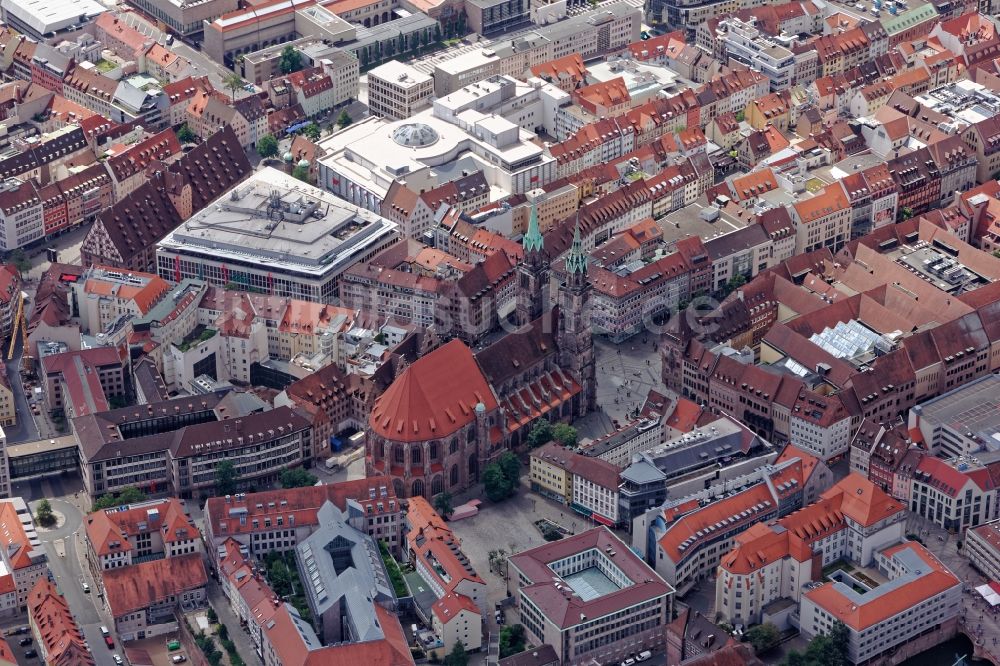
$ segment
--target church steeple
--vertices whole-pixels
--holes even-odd
[[[582,240],[580,234],[579,219],[577,217],[572,245],[566,261],[566,269],[572,281],[575,275],[585,280],[587,271],[588,258],[586,254],[583,250]]]
[[[596,377],[591,316],[591,288],[587,273],[588,257],[584,251],[577,217],[573,241],[565,262],[566,280],[559,288],[559,326],[557,343],[560,355],[560,366],[571,374],[581,387],[582,391],[576,405],[576,415],[581,416],[596,408]]]
[[[522,241],[522,245],[526,258],[530,252],[541,252],[543,249],[543,239],[538,222],[536,205],[533,201],[530,208],[530,216],[527,230]]]
[[[548,258],[545,252],[543,238],[539,227],[536,205],[531,203],[530,216],[527,230],[523,237],[522,244],[524,255],[517,268],[519,274],[516,299],[516,316],[518,326],[525,326],[536,319],[549,309],[549,288],[550,275]]]

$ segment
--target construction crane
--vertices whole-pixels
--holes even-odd
[[[11,338],[7,360],[11,360],[14,354],[18,333],[22,333],[22,339],[26,345],[27,339],[27,333],[24,312],[24,307],[25,297],[23,292],[19,293],[17,312],[14,323],[11,329]]]

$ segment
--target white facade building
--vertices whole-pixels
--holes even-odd
[[[394,120],[406,119],[427,106],[433,94],[433,77],[395,59],[368,71],[368,105],[372,114]]]

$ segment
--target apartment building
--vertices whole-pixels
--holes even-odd
[[[589,519],[614,527],[620,522],[618,488],[620,484],[619,468],[605,460],[580,454],[555,443],[551,442],[531,452],[530,459],[529,476],[532,489],[563,503]]]
[[[620,469],[628,467],[634,454],[651,449],[655,445],[660,443],[665,434],[664,424],[656,418],[642,418],[625,424],[620,428],[578,449],[578,453],[585,456],[598,458],[607,462]]]
[[[384,477],[372,476],[367,478],[314,487],[290,489],[210,498],[205,507],[205,544],[214,559],[221,555],[220,548],[225,541],[232,540],[251,557],[260,558],[270,551],[288,551],[318,528],[317,510],[328,500],[344,511],[353,506],[349,521],[360,531],[379,541],[385,542],[390,551],[398,555],[402,552],[402,511],[391,483]]]
[[[72,287],[80,314],[81,327],[87,334],[94,335],[117,327],[121,318],[140,317],[146,315],[155,304],[165,297],[170,288],[168,283],[155,275],[148,273],[126,271],[106,266],[95,265],[86,269],[81,279],[74,283]]]
[[[827,187],[815,196],[796,202],[792,207],[793,218],[796,224],[796,232],[795,255],[826,247],[834,251],[838,250],[851,239],[852,210],[850,204],[838,182]]]
[[[0,235],[0,250],[9,251],[28,245],[44,236],[44,211],[41,200],[35,187],[31,181],[24,181],[17,178],[9,178],[0,183],[0,224],[2,228]]]
[[[860,592],[843,582],[827,582],[804,593],[800,610],[800,629],[806,637],[827,633],[836,621],[843,622],[849,629],[848,658],[854,663],[864,663],[909,642],[921,642],[929,647],[951,636],[961,609],[962,582],[924,546],[916,542],[904,541],[875,552],[875,567],[889,581],[870,590],[860,586],[866,592]]]
[[[967,530],[965,534],[964,554],[978,571],[991,580],[1000,580],[1000,520],[995,519],[986,523]]]
[[[216,484],[216,469],[221,458],[233,462],[241,484],[257,479],[275,480],[283,469],[299,465],[312,458],[311,423],[287,406],[266,410],[266,404],[251,394],[224,391],[185,397],[146,405],[140,410],[130,407],[86,414],[73,420],[73,427],[81,441],[81,467],[87,492],[93,497],[117,492],[128,486],[136,486],[151,494],[167,493],[186,499],[209,492]]]
[[[967,456],[946,460],[927,455],[922,457],[912,475],[912,483],[909,495],[909,507],[912,512],[929,520],[951,532],[961,533],[967,529],[982,524],[998,517],[998,489],[1000,485],[1000,461],[984,465],[973,456]]]
[[[373,114],[391,119],[398,120],[409,118],[416,112],[425,108],[430,104],[433,95],[434,81],[432,77],[395,59],[368,71],[368,104]]]
[[[599,527],[511,556],[509,562],[508,594],[516,597],[521,621],[529,641],[537,645],[548,644],[555,648],[560,663],[573,666],[597,660],[602,663],[614,662],[646,649],[657,650],[663,645],[666,625],[671,616],[674,590],[606,527]]]
[[[177,613],[192,612],[207,605],[207,576],[202,555],[198,552],[142,562],[126,567],[107,570],[100,576],[104,597],[104,608],[113,619],[115,631],[122,641],[138,640],[177,631]]]
[[[782,597],[798,603],[809,582],[820,578],[823,567],[840,559],[846,559],[860,566],[871,566],[879,550],[902,539],[905,528],[906,507],[860,475],[853,473],[822,494],[819,500],[771,524],[757,523],[735,538],[735,548],[722,557],[716,582],[716,607],[728,623],[749,625],[760,623],[768,605]]]
[[[125,370],[119,347],[95,347],[76,351],[68,351],[42,356],[40,360],[40,376],[44,378],[43,393],[46,409],[50,411],[62,411],[68,419],[108,410],[112,400],[124,400],[126,393]]]
[[[475,570],[471,562],[461,549],[461,541],[422,496],[410,497],[405,519],[406,558],[429,587],[438,601],[449,594],[458,594],[469,598],[481,614],[487,613],[489,609],[485,582]],[[466,646],[476,648],[481,646]]]
[[[633,522],[633,544],[668,582],[681,590],[689,590],[697,581],[714,576],[723,556],[732,549],[738,536],[751,526],[785,516],[819,498],[829,486],[833,474],[822,461],[792,446],[788,446],[772,463],[763,462],[755,469],[727,473],[725,482],[708,483],[708,487],[686,496],[669,499],[661,506],[636,517]]]
[[[82,631],[76,621],[66,599],[59,591],[55,583],[46,578],[37,581],[27,597],[27,608],[29,625],[39,659],[45,664],[51,666],[95,666],[95,660],[87,645]]]
[[[11,587],[16,594],[16,609],[21,613],[30,607],[29,594],[41,579],[48,579],[49,571],[46,551],[39,546],[40,541],[34,526],[32,515],[25,501],[19,497],[0,501],[0,558],[12,580],[8,582],[7,575],[0,577],[0,588],[3,592],[2,601],[8,602],[7,594]],[[7,608],[7,603],[0,603],[2,607]]]

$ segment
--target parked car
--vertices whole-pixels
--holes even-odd
[[[635,658],[637,662],[641,662],[650,659],[652,655],[651,651],[645,650],[638,654]]]
[[[114,661],[118,666],[122,666],[123,662],[124,664],[122,657],[116,653],[113,656]]]
[[[177,664],[182,663],[186,661],[186,656],[182,654],[174,655],[171,658],[172,663]]]
[[[108,636],[104,636],[104,640],[106,644],[109,649],[114,649],[114,646],[115,647],[113,638],[109,635]]]
[[[24,652],[24,657],[28,659],[33,659],[37,657],[37,653],[35,649],[29,649]]]
[[[621,662],[621,666],[634,666],[636,662],[634,658],[629,657],[625,659],[625,660]]]
[[[81,581],[82,588],[84,593],[90,593],[90,587],[88,583],[84,581],[82,583]]]
[[[106,637],[110,635],[110,633],[106,626],[101,625],[103,626],[100,626],[100,631],[102,635],[102,636]]]
[[[19,641],[19,645],[23,647],[31,644],[32,642],[32,637],[28,636],[27,637],[21,638]]]

